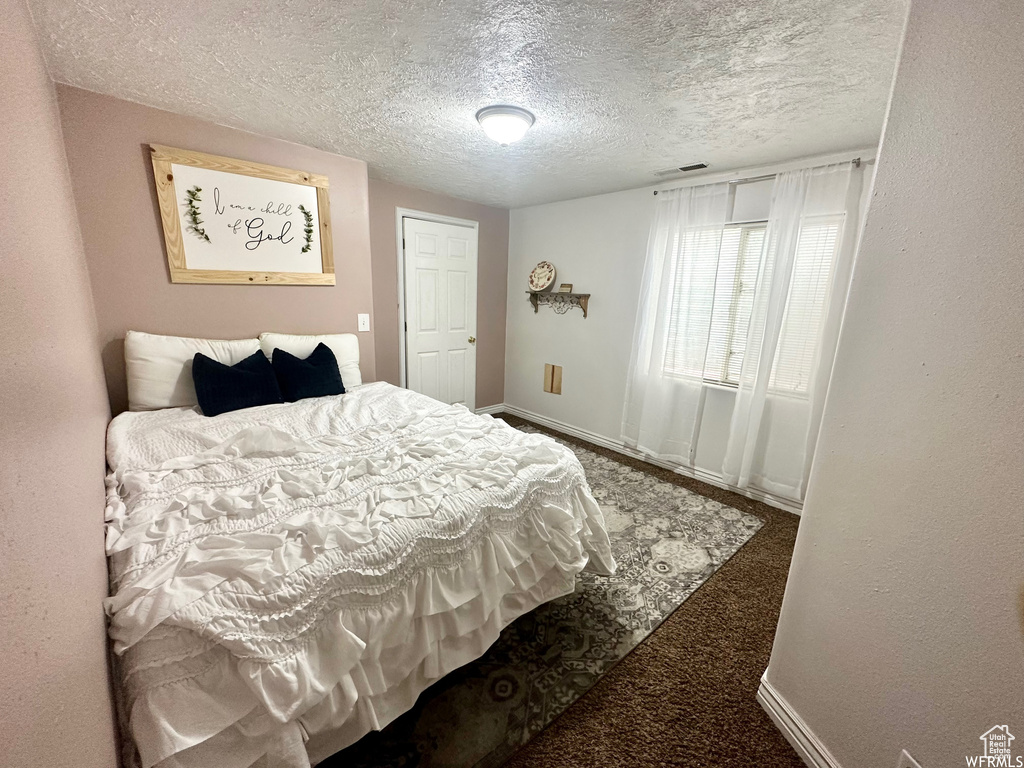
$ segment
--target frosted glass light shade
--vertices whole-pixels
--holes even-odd
[[[532,113],[519,107],[499,105],[484,108],[477,112],[476,117],[487,136],[493,140],[503,145],[507,145],[520,140],[534,123],[534,117]]]

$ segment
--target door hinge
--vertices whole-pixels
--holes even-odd
[[[403,236],[402,243],[402,247],[404,251],[405,247],[406,246],[404,237]]]
[[[404,322],[404,329],[407,333],[408,330],[408,327],[407,322]]]

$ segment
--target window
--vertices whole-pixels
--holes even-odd
[[[739,382],[766,232],[766,222],[755,222],[712,230],[706,229],[683,232],[684,243],[675,242],[673,252],[686,254],[685,260],[677,257],[671,266],[673,273],[663,370],[665,374],[735,387]],[[774,391],[796,394],[806,393],[813,370],[837,248],[840,241],[843,216],[812,217],[801,226],[783,322],[769,386]],[[688,324],[707,329],[710,314],[710,330],[700,334],[688,333]]]
[[[730,226],[720,230],[686,233],[684,237],[694,238],[693,246],[686,249],[688,263],[682,267],[676,261],[667,337],[664,374],[701,379],[710,382],[737,385],[739,378],[765,234],[765,222]],[[686,318],[710,313],[710,330],[705,338],[694,338],[686,332]],[[698,323],[698,327],[706,327],[706,323]]]
[[[756,285],[765,233],[765,224],[727,227],[724,231],[717,278],[715,286],[714,307],[704,370],[704,379],[711,382],[737,384],[739,380]]]
[[[844,217],[840,215],[808,217],[801,226],[783,322],[769,386],[774,391],[802,394],[807,392],[815,363],[837,249],[840,242]]]

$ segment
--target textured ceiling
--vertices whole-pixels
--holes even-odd
[[[483,0],[281,0],[259,3],[239,0],[30,0],[52,75],[59,82],[367,160],[374,177],[500,206],[513,207],[653,184],[655,170],[706,161],[710,172],[877,144],[907,0]],[[486,138],[473,118],[478,108],[495,103],[514,103],[535,112],[537,123],[521,143],[503,148]]]

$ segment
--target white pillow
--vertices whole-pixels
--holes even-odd
[[[192,359],[198,351],[226,365],[233,365],[260,350],[259,339],[217,340],[157,335],[128,330],[125,340],[125,353],[129,406],[131,412],[197,405],[197,398],[192,377]]]
[[[308,357],[321,342],[328,346],[334,354],[338,363],[343,385],[347,389],[362,384],[359,366],[359,350],[358,339],[355,334],[311,335],[295,335],[272,333],[262,333],[259,338],[260,345],[267,357],[272,359],[273,349],[279,348],[302,359]]]

